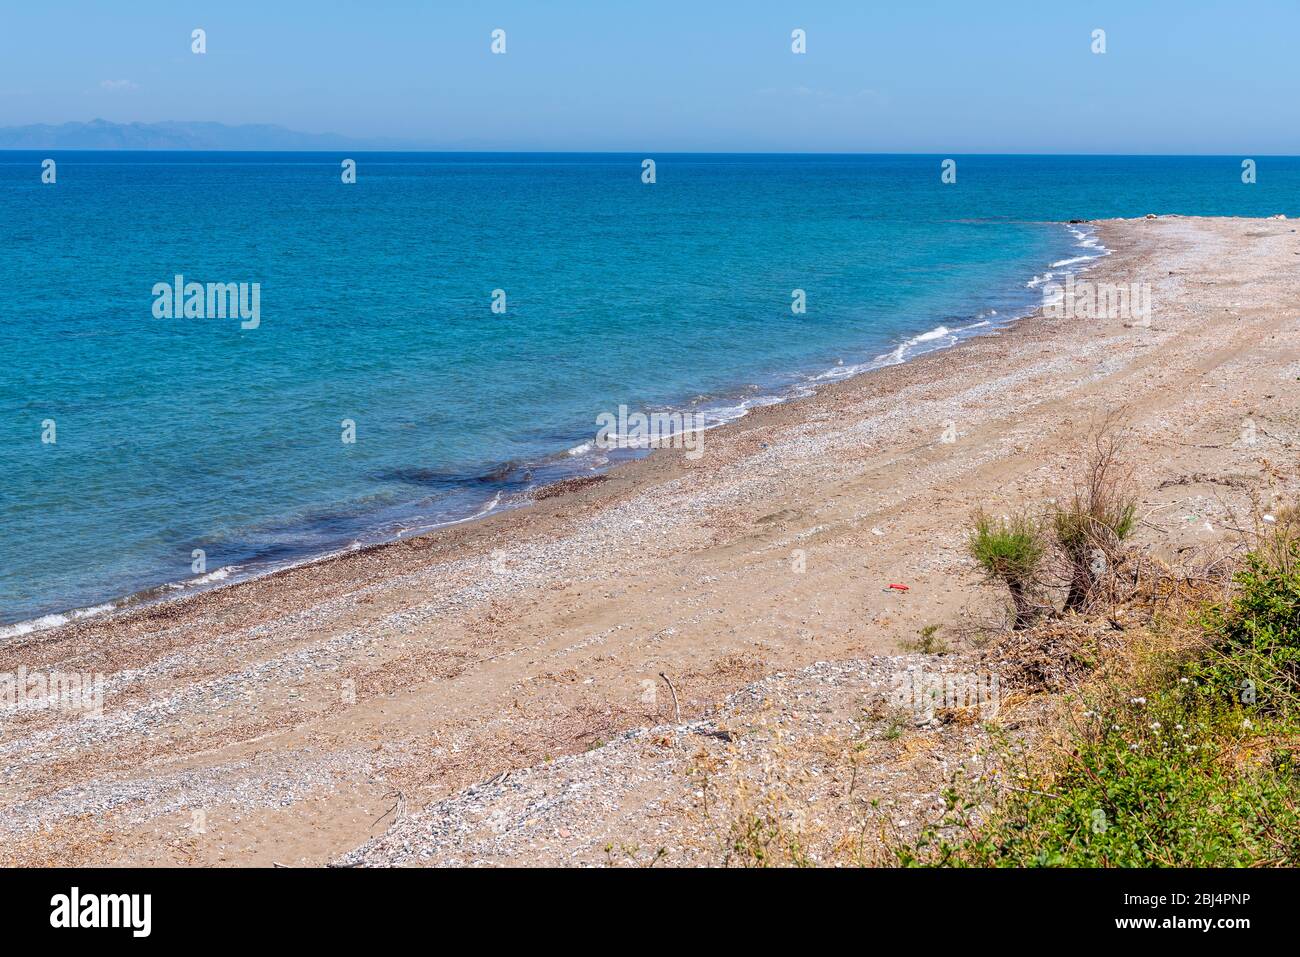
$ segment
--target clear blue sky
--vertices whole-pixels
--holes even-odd
[[[0,12],[0,126],[103,118],[114,121],[213,120],[228,123],[275,123],[300,131],[409,139],[437,149],[939,152],[1300,153],[1300,2],[1296,0],[1088,0],[783,0],[527,0],[256,0],[8,0]],[[190,53],[190,31],[207,29],[208,54]],[[507,30],[507,55],[490,54],[490,31]],[[790,31],[807,30],[808,54],[791,54]],[[1106,29],[1107,54],[1090,53],[1092,29]]]

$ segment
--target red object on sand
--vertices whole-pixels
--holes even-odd
[[[887,588],[901,591],[905,591],[909,590],[909,586],[904,584],[890,583]]]

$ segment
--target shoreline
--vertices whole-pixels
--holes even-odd
[[[396,544],[535,505],[539,498],[549,498],[574,479],[607,475],[672,448],[652,447],[619,451],[624,460],[583,467],[575,463],[574,474],[522,489],[503,504],[501,491],[475,512],[429,526],[408,529],[370,541],[360,540],[316,554],[303,555],[280,564],[260,565],[257,560],[225,565],[191,579],[167,581],[89,604],[43,613],[30,618],[0,624],[0,643],[31,635],[41,634],[90,620],[109,621],[150,608],[182,602],[201,595]],[[840,377],[833,366],[818,373],[791,373],[795,380],[771,387],[728,408],[744,407],[742,412],[704,427],[705,433],[727,428],[762,409],[814,399],[823,389],[957,348],[974,338],[997,336],[1019,324],[1040,317],[1041,307],[1029,312],[989,321],[983,310],[967,324],[952,330],[942,323],[903,340],[887,352],[854,366]],[[1024,284],[1030,290],[1062,276],[1078,277],[1091,271],[1113,251],[1100,241],[1095,225],[1088,220],[1050,223],[1074,234],[1074,249],[1096,250],[1096,255],[1080,256],[1046,264]],[[559,450],[531,465],[537,468],[563,461],[575,449]],[[953,341],[909,356],[906,350],[941,336]],[[708,397],[700,408],[706,416],[730,397],[731,393]],[[508,460],[496,468],[516,467]],[[688,406],[674,407],[669,411],[685,411]],[[988,331],[971,332],[986,326]]]
[[[413,811],[511,771],[598,749],[632,729],[675,723],[675,701],[649,692],[668,674],[683,723],[714,714],[727,696],[767,676],[796,673],[815,664],[892,655],[930,624],[950,635],[1000,614],[1000,597],[982,584],[963,547],[972,508],[1010,509],[1046,498],[1068,482],[1090,422],[1114,409],[1129,409],[1142,502],[1137,544],[1157,555],[1229,544],[1253,505],[1300,497],[1295,452],[1300,423],[1291,395],[1300,375],[1300,283],[1292,277],[1300,242],[1294,221],[1170,217],[1095,223],[1111,252],[1095,269],[1096,280],[1152,284],[1155,320],[1146,328],[1111,320],[1022,319],[1002,331],[823,387],[807,399],[763,407],[713,433],[697,462],[670,448],[509,512],[118,616],[89,618],[0,643],[0,670],[105,674],[103,719],[48,708],[14,715],[0,740],[0,823],[8,864],[321,864],[339,859],[389,829],[395,790]],[[1259,425],[1256,444],[1240,441],[1246,418]],[[197,811],[207,816],[204,833],[191,827]]]

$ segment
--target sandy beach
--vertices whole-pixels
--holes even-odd
[[[1295,496],[1300,425],[1300,234],[1293,220],[1166,217],[1095,222],[1109,255],[1086,278],[1151,286],[1151,323],[1030,317],[1001,332],[823,388],[815,396],[761,409],[707,434],[698,460],[668,448],[593,480],[550,489],[529,507],[186,598],[14,638],[0,646],[0,672],[104,674],[103,717],[45,708],[6,714],[0,729],[0,861],[6,864],[321,865],[333,862],[462,863],[485,855],[449,850],[348,856],[429,806],[516,770],[585,761],[637,729],[706,721],[762,682],[793,682],[814,695],[822,681],[881,681],[870,662],[896,655],[921,627],[996,618],[1001,597],[982,583],[963,546],[971,509],[1015,507],[1059,492],[1090,423],[1124,409],[1143,495],[1138,542],[1161,554],[1228,540],[1249,521],[1251,505]],[[493,863],[603,862],[602,843],[634,825],[630,803],[586,835],[565,823],[498,847]]]

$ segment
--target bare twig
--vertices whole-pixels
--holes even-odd
[[[395,813],[393,824],[399,823],[405,816],[405,798],[403,793],[399,790],[394,790],[386,793],[384,797],[395,796],[396,799],[394,805],[376,818],[372,825],[377,824],[386,817]]]
[[[667,684],[672,695],[675,715],[675,723],[680,725],[681,721],[680,707],[677,694],[672,682],[664,672],[660,672],[659,675]]]

